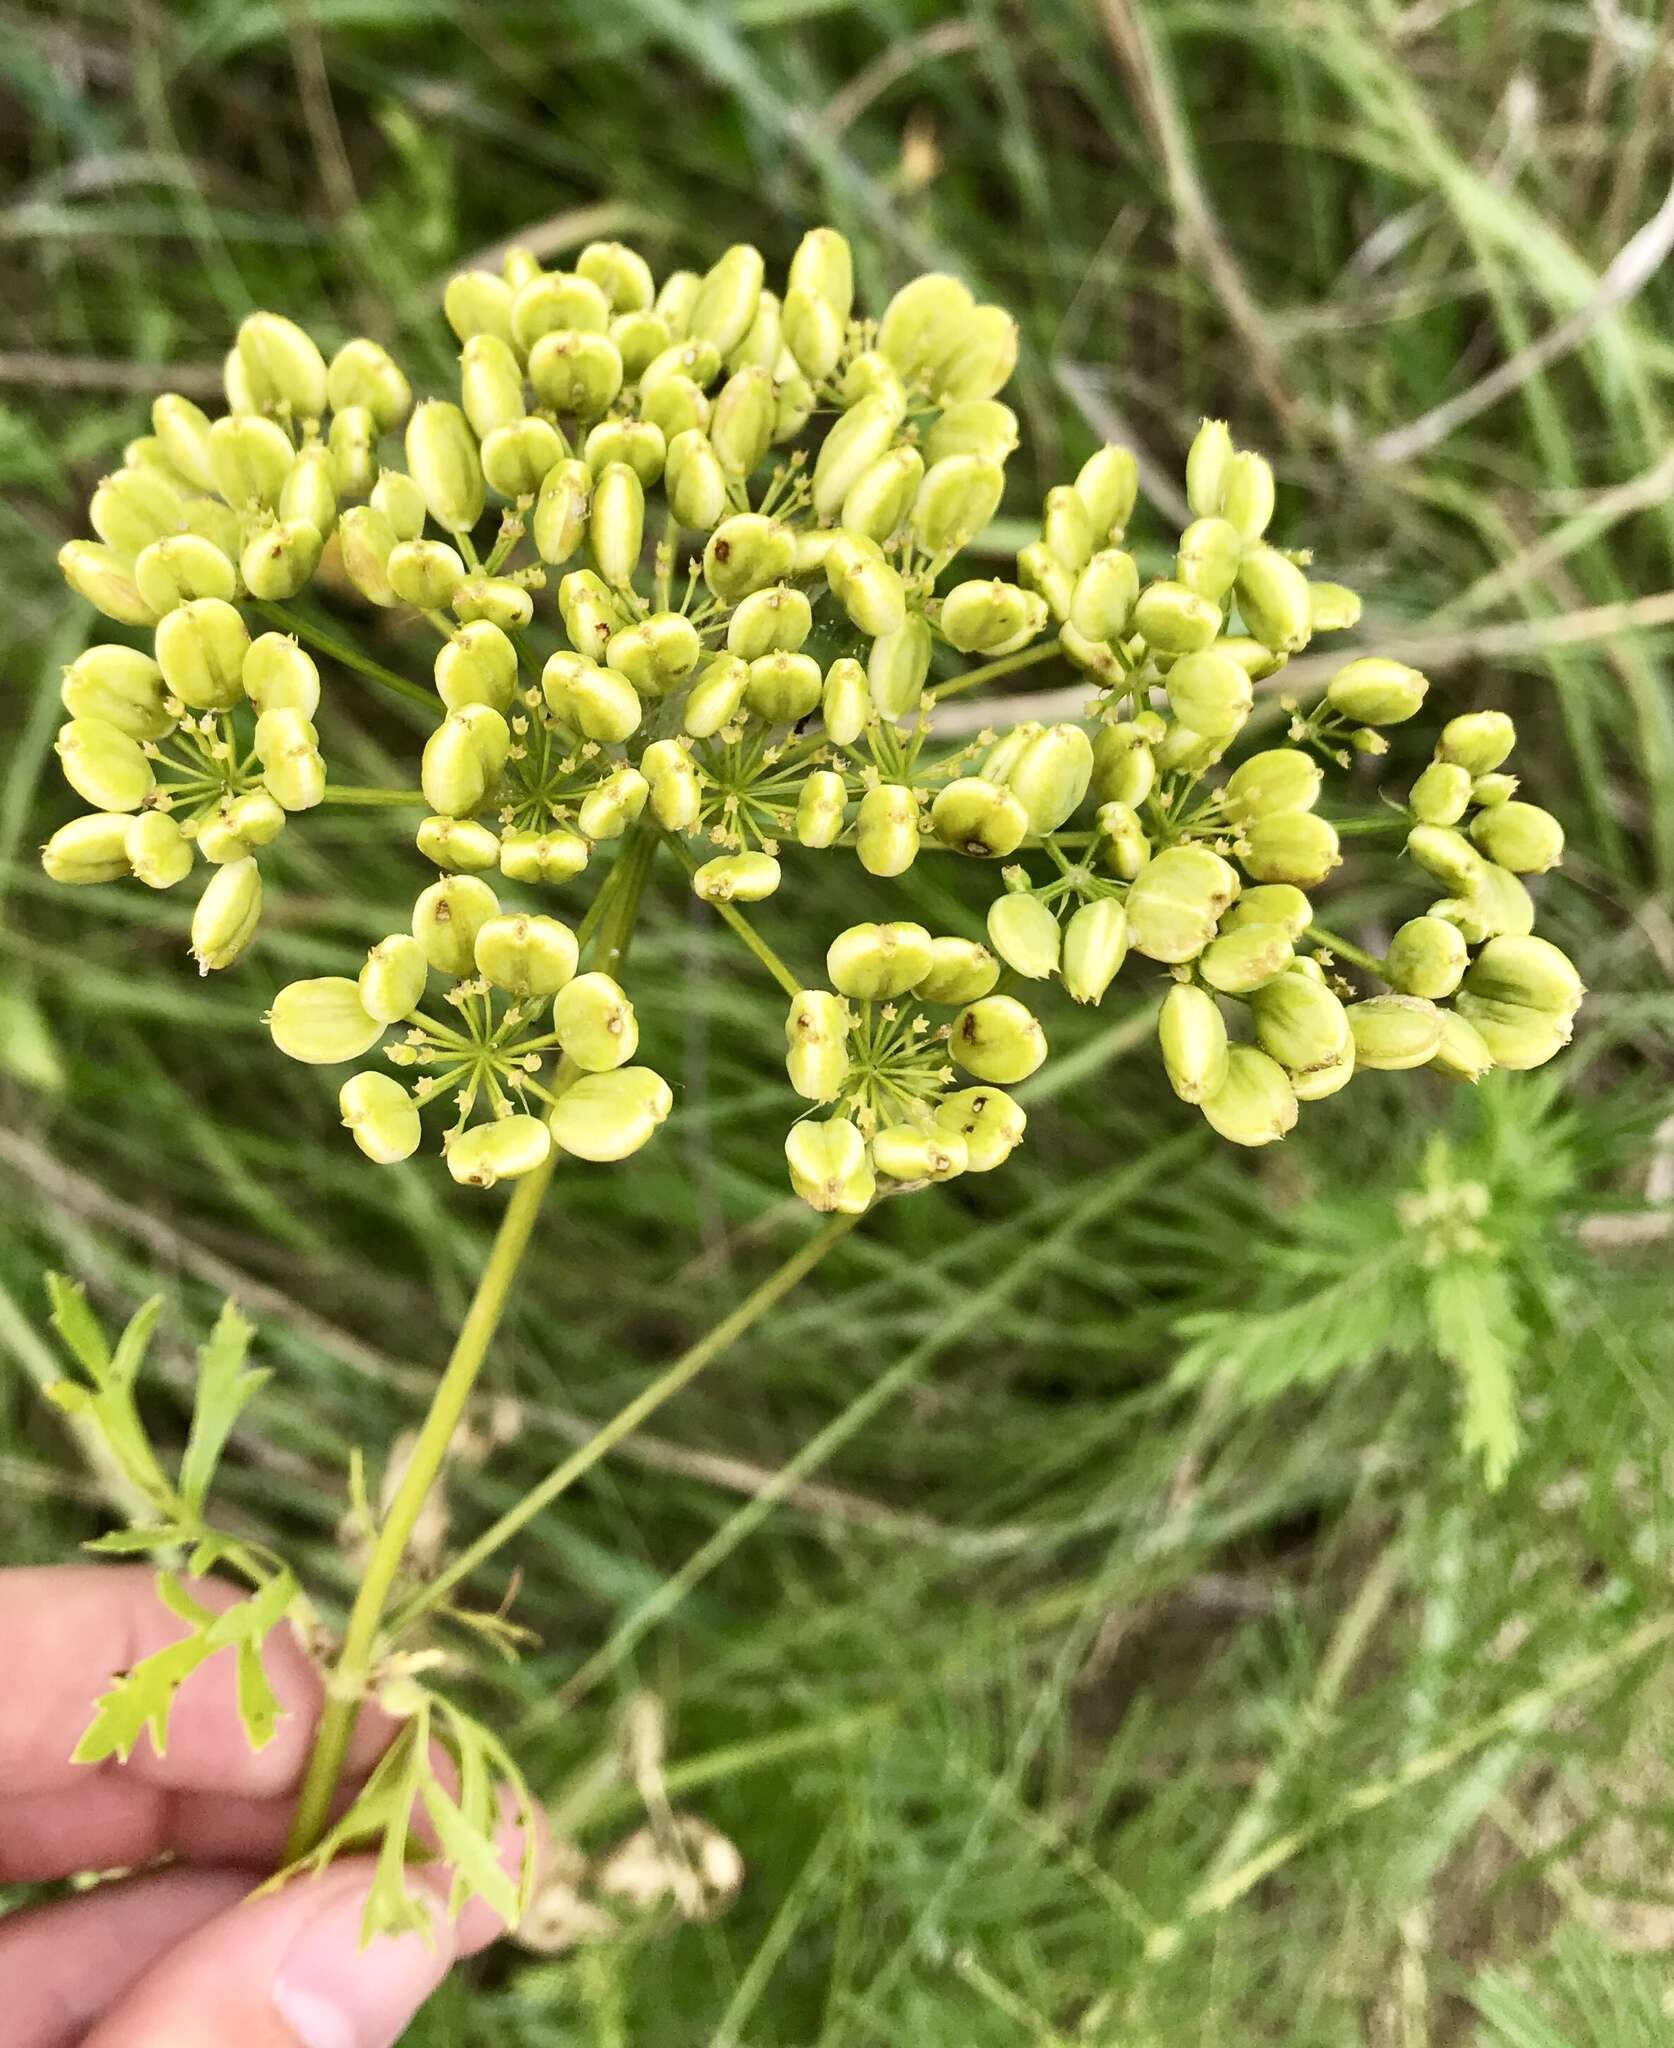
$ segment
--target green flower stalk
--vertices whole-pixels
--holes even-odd
[[[680,1106],[668,1081],[638,1060],[639,1016],[666,1007],[624,965],[648,867],[670,847],[694,890],[792,999],[785,1024],[789,1185],[834,1225],[753,1299],[757,1314],[874,1203],[1001,1167],[1027,1134],[1017,1089],[1050,1058],[1051,1004],[1158,995],[1160,1060],[1172,1090],[1232,1144],[1267,1146],[1365,1072],[1431,1068],[1458,1081],[1547,1061],[1567,1042],[1583,991],[1571,963],[1535,935],[1529,884],[1562,860],[1563,828],[1506,771],[1516,732],[1498,710],[1451,718],[1409,793],[1362,798],[1372,817],[1405,821],[1403,876],[1419,893],[1381,960],[1330,934],[1315,909],[1359,820],[1326,778],[1377,759],[1426,706],[1426,677],[1372,651],[1346,659],[1278,746],[1241,747],[1258,698],[1315,639],[1356,625],[1360,601],[1284,529],[1269,463],[1206,420],[1184,458],[1189,520],[1161,577],[1143,578],[1127,537],[1141,510],[1135,456],[1106,446],[1048,492],[1011,576],[969,558],[1005,498],[1019,423],[1001,396],[1019,354],[1017,323],[942,273],[912,279],[873,315],[857,305],[847,243],[824,227],[804,237],[777,292],[750,246],[660,280],[632,248],[596,241],[558,272],[523,251],[450,281],[441,307],[460,347],[457,389],[419,394],[385,349],[359,336],[328,352],[278,313],[251,314],[227,358],[221,416],[169,394],[60,557],[66,581],[117,629],[64,671],[57,758],[77,803],[42,851],[53,880],[199,888],[190,945],[200,972],[234,972],[260,944],[265,850],[321,807],[354,807],[413,847],[408,927],[277,995],[266,1018],[276,1052],[316,1068],[364,1157],[394,1166],[434,1139],[460,1187],[514,1185],[495,1251],[357,1595],[293,1847],[317,1856],[355,1837],[325,1824],[354,1715],[408,1645],[387,1617],[408,1537],[484,1359],[539,1205],[561,1161],[610,1166],[648,1145]],[[990,907],[971,932],[885,919],[818,935],[825,973],[778,958],[743,908],[797,887],[814,858],[887,882],[931,855],[989,865]],[[366,684],[431,712],[398,786],[369,790],[332,779],[345,700]],[[939,739],[939,702],[1049,664],[1085,679],[1083,716]],[[377,1786],[381,1829],[422,1792],[424,1743],[404,1745]],[[388,667],[305,594],[425,649],[423,664]],[[482,1762],[451,1707],[410,1712]]]

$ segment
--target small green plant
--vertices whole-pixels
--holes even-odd
[[[285,986],[266,1018],[277,1050],[307,1065],[354,1068],[337,1092],[340,1117],[368,1159],[394,1165],[419,1150],[425,1111],[443,1107],[442,1156],[460,1184],[515,1183],[493,1251],[415,1444],[378,1515],[350,1473],[367,1562],[341,1641],[329,1647],[284,1563],[203,1521],[213,1464],[257,1378],[242,1365],[249,1333],[230,1307],[203,1354],[197,1413],[178,1480],[166,1478],[131,1397],[154,1308],[110,1351],[75,1290],[56,1285],[57,1319],[89,1382],[64,1390],[149,1507],[113,1546],[165,1556],[164,1592],[191,1632],[102,1702],[84,1755],[162,1739],[179,1677],[224,1646],[236,1651],[252,1741],[271,1725],[251,1646],[282,1616],[321,1646],[329,1698],[291,1840],[295,1866],[370,1842],[381,1856],[368,1931],[414,1924],[403,1875],[420,1813],[470,1892],[512,1914],[529,1895],[501,1874],[491,1843],[502,1792],[530,1801],[505,1747],[434,1687],[426,1632],[453,1588],[793,1287],[876,1202],[1001,1167],[1027,1130],[1013,1089],[1049,1056],[1030,983],[1098,1005],[1124,970],[1151,999],[1168,1082],[1233,1144],[1266,1146],[1364,1070],[1435,1069],[1462,1081],[1551,1059],[1583,994],[1568,959],[1536,935],[1525,876],[1557,864],[1563,833],[1506,772],[1514,729],[1499,711],[1453,717],[1405,798],[1325,793],[1424,707],[1425,676],[1373,653],[1345,660],[1311,708],[1276,691],[1291,656],[1359,619],[1358,599],[1277,534],[1272,469],[1207,420],[1185,463],[1191,517],[1167,575],[1146,579],[1125,543],[1139,494],[1133,455],[1105,446],[1051,492],[1013,580],[975,573],[968,552],[1000,508],[1019,424],[1000,397],[1018,354],[1016,323],[945,274],[914,279],[873,320],[856,314],[848,246],[825,228],[799,245],[781,297],[749,246],[660,283],[631,248],[596,242],[560,273],[520,251],[448,285],[444,311],[461,345],[459,396],[422,400],[376,342],[350,338],[330,358],[283,316],[252,314],[226,360],[226,415],[166,395],[60,562],[74,589],[150,645],[98,644],[66,671],[59,759],[86,812],[51,835],[44,865],[60,881],[175,887],[207,868],[191,931],[200,972],[233,970],[260,931],[263,850],[310,810],[347,807],[413,840],[422,874],[410,922],[341,973]],[[666,853],[786,996],[790,1185],[827,1223],[605,1429],[437,1573],[416,1577],[408,1552],[559,1163],[623,1161],[675,1110],[668,1081],[636,1059],[639,1031],[625,964],[653,861]],[[1467,1440],[1501,1471],[1514,1441],[1503,1317],[1475,1327],[1494,1246],[1438,1151],[1426,1207],[1408,1219],[1432,1330],[1472,1392]],[[887,880],[924,857],[988,862],[999,875],[983,937],[885,920],[810,935],[810,962],[783,960],[746,913],[821,854]],[[1436,885],[1377,957],[1320,922],[1314,904],[1348,837],[1403,846],[1415,883]],[[373,788],[331,780],[333,700],[362,683],[422,709],[426,732],[407,781]],[[937,739],[938,706],[1003,679],[1053,668],[1085,678],[1084,715]],[[1181,1371],[1247,1353],[1253,1375],[1307,1376],[1280,1304],[1246,1326],[1201,1331]],[[403,1730],[341,1820],[328,1821],[356,1717],[375,1695]],[[385,663],[343,613],[435,642],[429,683]],[[241,1574],[256,1594],[237,1619],[198,1608],[171,1566]],[[1229,761],[1266,690],[1289,729]]]

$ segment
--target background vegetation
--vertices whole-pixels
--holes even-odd
[[[236,1288],[278,1372],[227,1470],[231,1505],[304,1556],[327,1593],[350,1583],[335,1533],[348,1444],[383,1444],[414,1417],[493,1220],[426,1163],[374,1174],[341,1138],[327,1087],[271,1055],[258,1017],[270,989],[398,923],[415,867],[324,816],[286,852],[287,888],[249,968],[201,987],[186,978],[185,904],[132,891],[53,892],[34,851],[60,813],[49,761],[59,672],[93,626],[52,565],[156,388],[213,391],[224,338],[253,304],[396,344],[416,374],[447,372],[438,282],[469,255],[520,237],[553,262],[595,233],[631,232],[663,268],[751,237],[781,264],[810,220],[852,235],[873,305],[912,267],[948,264],[1024,321],[1016,518],[1099,437],[1132,437],[1163,481],[1141,540],[1162,543],[1184,442],[1205,410],[1272,454],[1326,568],[1369,591],[1367,638],[1417,650],[1447,708],[1503,705],[1525,734],[1517,766],[1568,825],[1574,854],[1541,913],[1594,989],[1575,1048],[1545,1076],[1468,1094],[1362,1079],[1273,1156],[1229,1157],[1165,1091],[1137,998],[1061,1022],[1024,1151],[1002,1175],[888,1209],[774,1318],[521,1542],[514,1612],[540,1643],[480,1683],[583,1852],[605,1853],[663,1796],[734,1842],[747,1871],[733,1910],[707,1925],[649,1924],[551,1960],[502,1951],[447,1991],[412,2036],[425,2045],[1288,2043],[1611,2048],[1668,2041],[1674,1917],[1669,1310],[1674,824],[1674,619],[1673,19],[1647,0],[614,0],[5,0],[0,27],[0,1555],[51,1559],[100,1521],[99,1484],[37,1401],[46,1262],[84,1275],[107,1310],[165,1285],[175,1386],[220,1294]],[[567,1177],[492,1370],[521,1427],[486,1468],[455,1471],[455,1523],[475,1529],[747,1289],[808,1227],[782,1186],[781,1001],[674,881],[635,955],[652,1058],[680,1084],[682,1115],[630,1169]],[[1474,1180],[1493,1197],[1460,1312],[1432,1312],[1454,1190]],[[1524,1441],[1502,1490],[1459,1447],[1460,1405],[1495,1403],[1511,1373]],[[797,959],[835,917],[800,867],[764,926]],[[908,878],[922,912],[969,918],[929,861]],[[1399,898],[1366,883],[1352,921],[1375,944]]]

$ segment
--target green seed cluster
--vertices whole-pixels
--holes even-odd
[[[232,964],[258,929],[261,848],[328,795],[318,664],[287,631],[251,631],[317,578],[336,597],[429,622],[437,719],[416,763],[417,851],[439,872],[357,973],[291,984],[268,1020],[280,1050],[315,1065],[387,1057],[342,1087],[342,1118],[372,1159],[409,1157],[428,1102],[452,1102],[444,1150],[456,1179],[486,1186],[564,1152],[603,1161],[635,1151],[671,1110],[668,1084],[639,1065],[634,1005],[611,977],[582,971],[576,931],[499,893],[573,882],[601,846],[652,826],[686,845],[694,892],[728,914],[779,889],[785,846],[849,849],[872,876],[900,875],[928,848],[1004,864],[983,945],[905,923],[853,926],[831,944],[826,987],[798,993],[787,1026],[792,1085],[829,1114],[797,1123],[786,1145],[793,1185],[818,1208],[865,1207],[880,1178],[916,1185],[998,1165],[1023,1136],[1024,1112],[1004,1093],[1045,1059],[1043,1028],[1012,987],[1057,978],[1076,1002],[1099,1003],[1130,953],[1172,975],[1159,1026],[1169,1079],[1230,1140],[1264,1144],[1362,1067],[1534,1065],[1565,1041],[1580,987],[1563,956],[1534,937],[1524,874],[1555,865],[1563,835],[1502,773],[1511,725],[1497,712],[1454,719],[1410,797],[1408,854],[1450,893],[1395,935],[1380,994],[1361,1000],[1332,972],[1308,896],[1340,863],[1339,831],[1318,809],[1326,770],[1378,752],[1426,696],[1419,672],[1378,656],[1349,660],[1288,740],[1221,769],[1267,680],[1317,634],[1354,625],[1359,600],[1270,539],[1276,492],[1268,463],[1207,421],[1187,457],[1188,524],[1170,575],[1146,582],[1123,543],[1140,491],[1134,456],[1106,446],[1052,492],[1012,579],[966,575],[960,559],[1000,506],[1019,423],[1000,397],[1017,357],[1016,323],[946,274],[915,278],[872,320],[856,314],[850,249],[828,228],[799,245],[779,294],[750,246],[658,281],[637,251],[598,241],[557,272],[522,251],[449,283],[443,308],[461,346],[458,396],[421,400],[380,345],[354,338],[328,360],[301,327],[266,311],[247,318],[227,359],[223,417],[170,394],[91,503],[96,536],[61,551],[71,586],[153,646],[97,645],[65,672],[59,758],[87,812],[54,833],[43,858],[56,879],[172,887],[208,864],[191,936],[203,972]],[[1023,722],[956,748],[933,743],[937,697],[1047,659],[1071,663],[1096,692],[1083,722]],[[537,609],[562,642],[544,661],[530,649]]]

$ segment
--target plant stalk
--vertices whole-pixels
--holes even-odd
[[[253,608],[284,632],[291,634],[330,658],[350,668],[386,690],[425,707],[434,717],[441,718],[445,709],[433,691],[418,684],[362,654],[357,648],[282,604],[269,601],[256,601]]]
[[[371,1558],[352,1607],[340,1654],[327,1682],[326,1699],[286,1849],[286,1861],[293,1861],[314,1847],[325,1830],[364,1698],[383,1627],[385,1610],[415,1524],[441,1468],[484,1363],[560,1155],[554,1150],[538,1168],[518,1181],[399,1486],[382,1522]],[[654,832],[635,827],[625,840],[600,897],[605,904],[594,935],[593,964],[613,973],[627,950],[658,839]]]

